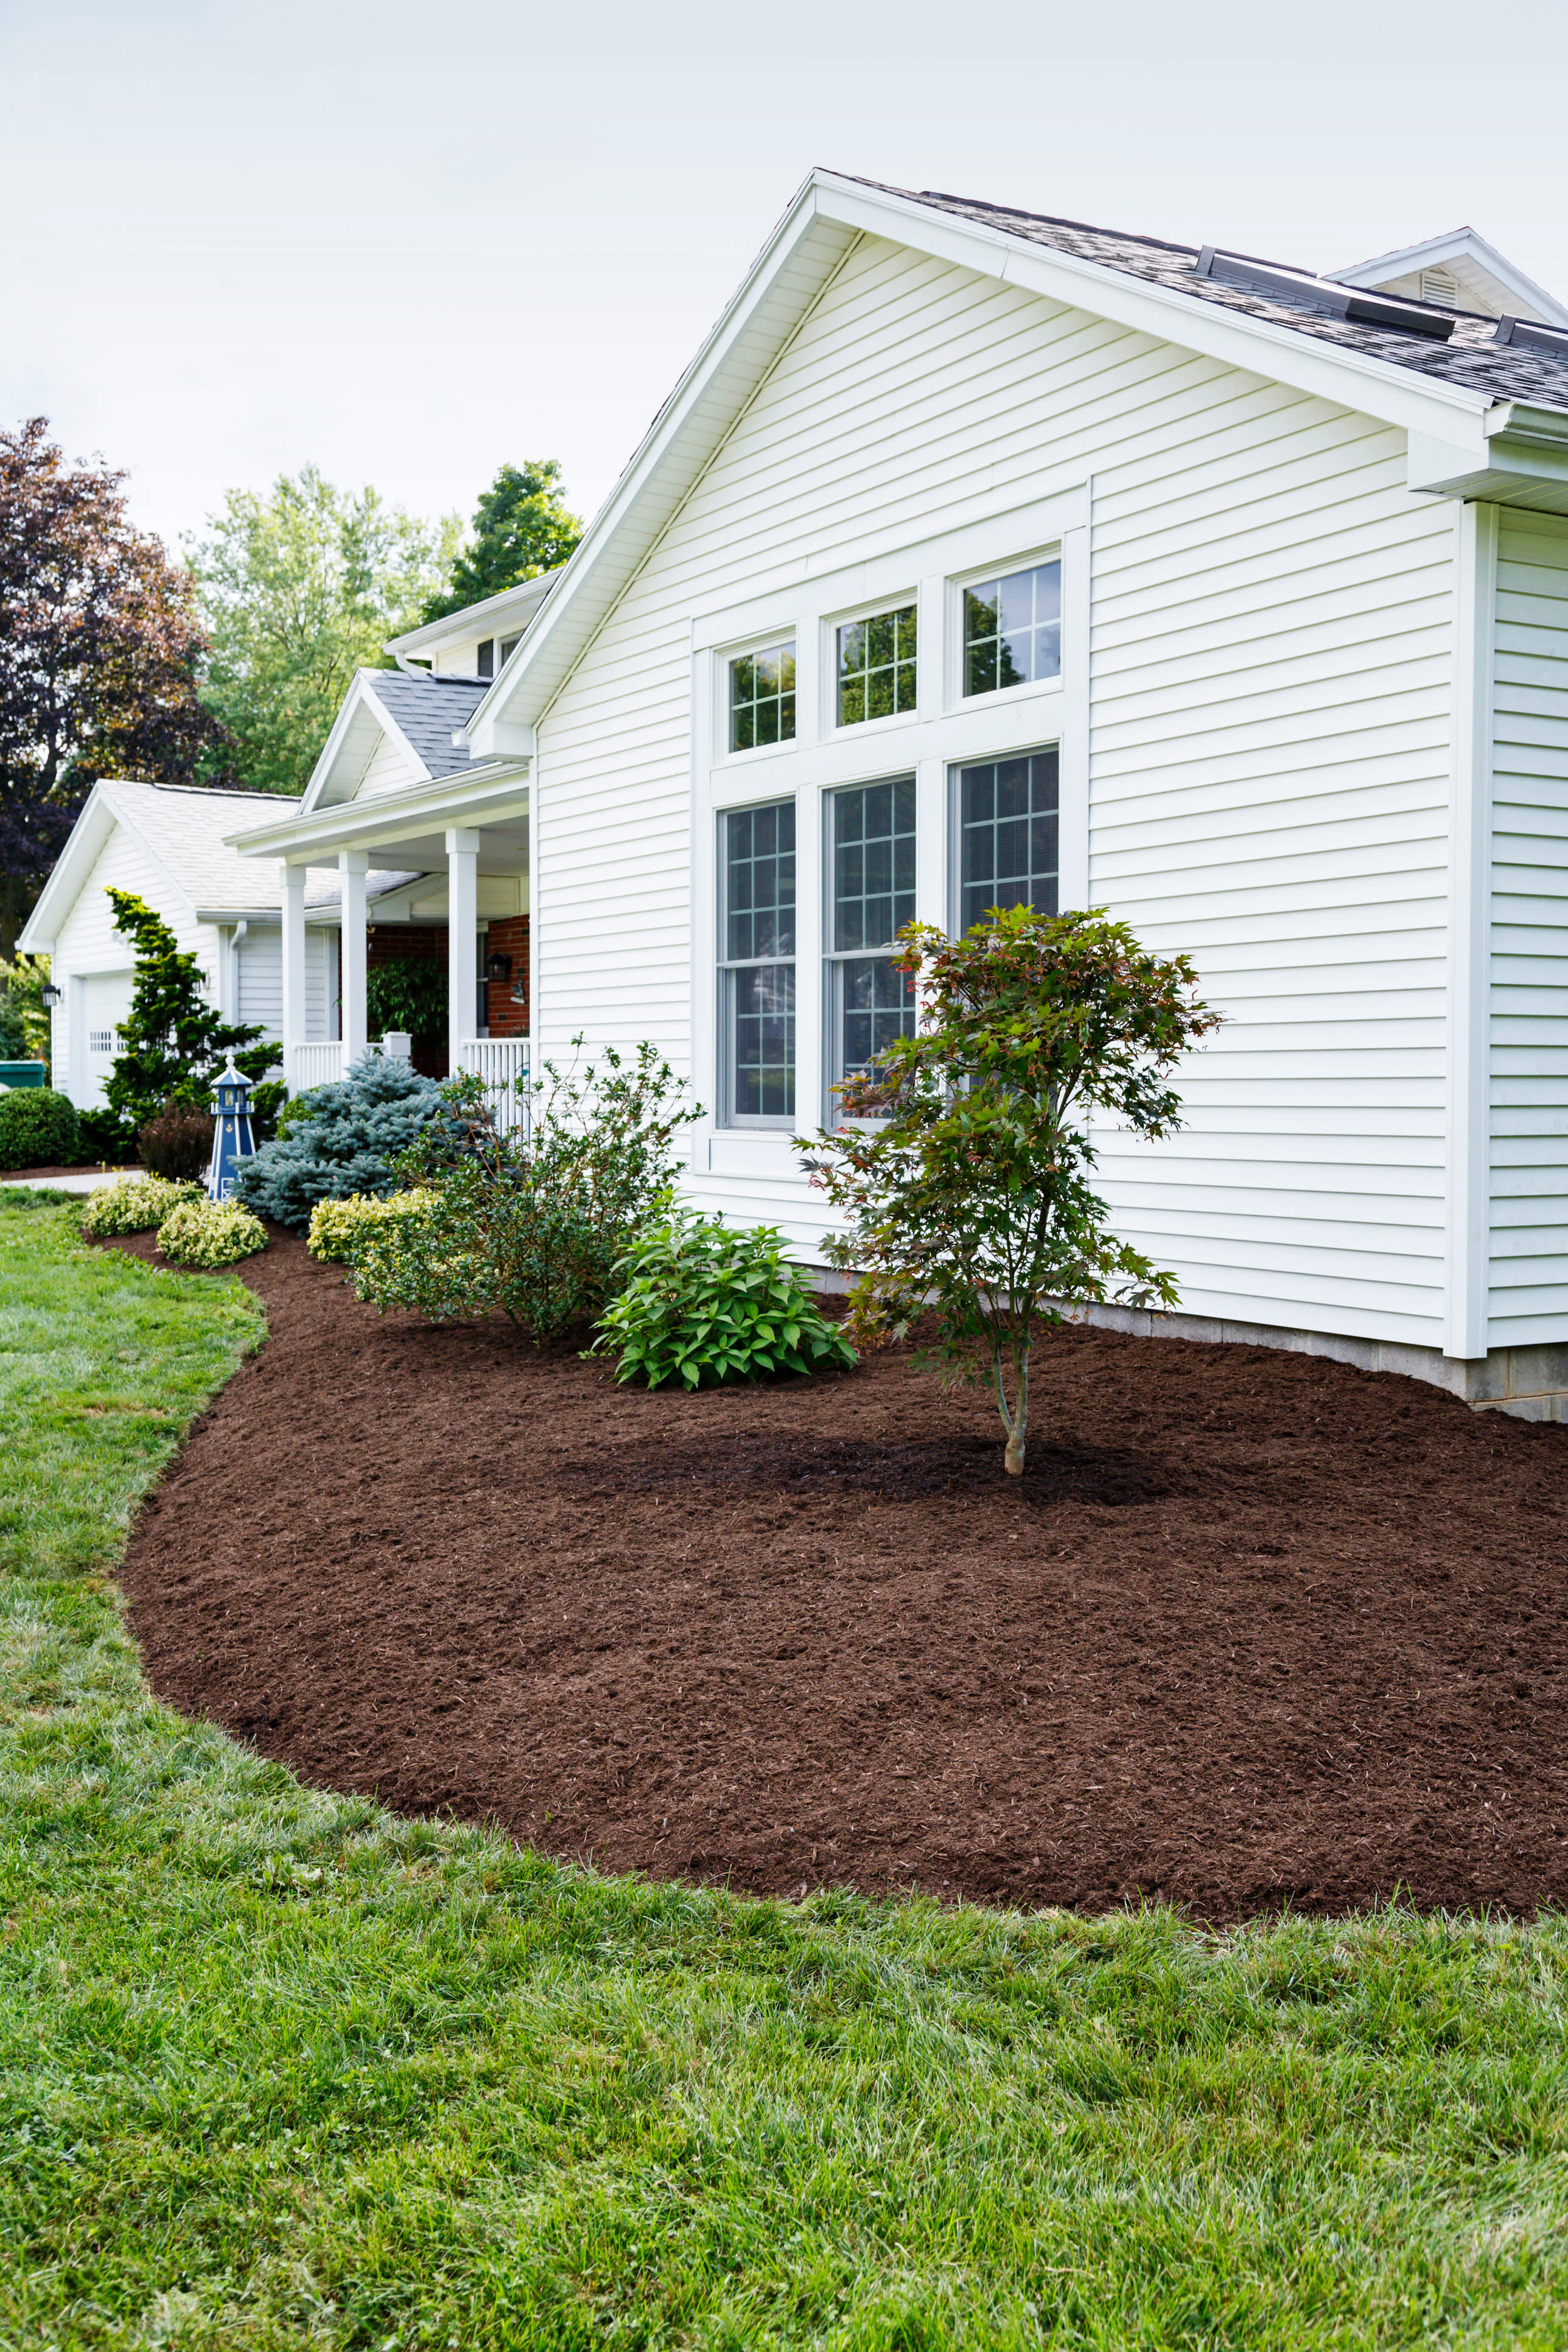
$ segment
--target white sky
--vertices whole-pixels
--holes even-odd
[[[1493,19],[1468,0],[1321,0],[1286,11],[1263,0],[1076,0],[759,5],[466,0],[446,8],[381,0],[0,0],[0,94],[5,235],[0,243],[0,417],[47,413],[70,456],[97,450],[131,471],[133,512],[174,541],[237,485],[258,487],[309,460],[422,512],[471,508],[502,460],[558,456],[578,509],[592,513],[812,164],[1331,268],[1469,221],[1538,282],[1568,299],[1563,89],[1568,14],[1561,0],[1525,0]]]

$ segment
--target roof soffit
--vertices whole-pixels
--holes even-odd
[[[820,171],[812,174],[560,576],[557,588],[468,723],[467,739],[477,758],[529,751],[534,725],[856,241],[869,234],[944,258],[1153,337],[1473,451],[1484,464],[1489,394],[1414,373],[1372,354],[1315,339],[1304,332],[1025,238],[901,194]]]

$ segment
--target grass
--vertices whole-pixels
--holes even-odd
[[[258,1335],[256,1307],[237,1282],[170,1276],[79,1246],[57,1200],[0,1192],[0,2347],[828,2347],[857,2352],[953,2346],[1553,2346],[1568,2343],[1568,2126],[1563,2048],[1568,1927],[1379,1915],[1205,1936],[1161,1911],[1095,1920],[820,1895],[797,1906],[576,1873],[476,1830],[415,1822],[320,1792],[147,1696],[110,1581],[131,1510],[189,1420]]]

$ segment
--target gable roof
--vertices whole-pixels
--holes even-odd
[[[1198,273],[1201,249],[931,192],[921,194],[819,170],[812,173],[736,294],[658,415],[508,664],[474,710],[465,739],[476,758],[531,755],[534,726],[851,247],[868,234],[932,254],[1113,322],[1384,419],[1421,444],[1433,487],[1474,486],[1504,445],[1488,438],[1515,402],[1530,431],[1550,444],[1542,469],[1557,469],[1568,434],[1568,367],[1552,353],[1496,341],[1497,320],[1469,321],[1429,305],[1396,305],[1399,315],[1420,311],[1450,331],[1444,341],[1348,315],[1350,290],[1295,270],[1283,292]]]
[[[519,635],[527,628],[563,567],[558,566],[386,641],[384,650],[395,656],[432,651],[444,645],[461,644],[497,634],[511,635],[513,623]]]
[[[1454,310],[1444,305],[1402,299],[1388,307],[1428,316],[1434,324],[1455,322],[1447,340],[1337,314],[1330,306],[1334,290],[1361,290],[1296,265],[1220,252],[1219,261],[1252,265],[1280,282],[1268,289],[1197,272],[1202,255],[1212,250],[1089,226],[931,191],[910,192],[868,181],[858,184],[1016,236],[1244,316],[1251,317],[1437,380],[1484,393],[1496,399],[1519,399],[1568,408],[1568,341],[1561,354],[1498,342],[1496,316]]]
[[[1338,268],[1329,274],[1339,283],[1391,290],[1414,278],[1418,283],[1410,290],[1425,294],[1431,290],[1418,281],[1429,271],[1452,279],[1468,310],[1488,315],[1510,314],[1568,329],[1568,308],[1546,292],[1468,224],[1415,245]]]
[[[300,807],[298,797],[168,785],[131,779],[112,779],[95,783],[27,920],[19,942],[26,952],[52,952],[58,932],[86,886],[100,853],[118,824],[138,839],[166,874],[188,919],[272,917],[279,911],[268,877],[230,846],[224,836],[274,813],[280,818]],[[320,871],[307,882],[306,910],[318,918],[337,908],[341,891],[335,877]],[[397,886],[409,877],[399,872],[367,877],[372,895]]]
[[[472,758],[467,748],[452,742],[489,690],[490,682],[480,678],[437,677],[423,670],[357,669],[299,804],[303,814],[355,798],[371,760],[386,740],[395,745],[410,767],[408,783],[421,783],[467,770]]]

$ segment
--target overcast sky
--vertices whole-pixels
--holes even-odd
[[[47,414],[70,455],[97,451],[130,470],[135,515],[175,541],[235,486],[260,487],[307,461],[425,513],[471,507],[503,459],[558,456],[579,510],[591,514],[812,165],[1331,268],[1470,221],[1531,277],[1568,299],[1563,92],[1568,6],[1527,0],[1496,17],[1450,0],[1317,0],[1310,8],[1119,0],[1114,7],[1018,0],[721,5],[714,0],[414,6],[401,0],[0,0],[5,236],[0,259],[0,416]]]

